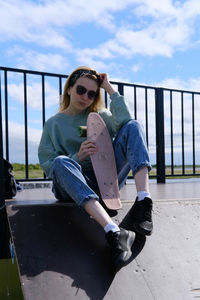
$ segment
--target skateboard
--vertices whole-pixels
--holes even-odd
[[[91,159],[94,171],[97,181],[102,200],[109,209],[114,210],[120,209],[122,206],[120,199],[120,195],[119,191],[118,180],[116,165],[112,141],[105,123],[98,113],[91,112],[88,117],[87,124],[87,139],[94,142],[98,148],[98,152],[92,155],[91,154]]]

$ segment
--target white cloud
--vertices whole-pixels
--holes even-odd
[[[138,6],[135,8],[134,13],[139,17],[146,16],[150,15],[156,17],[154,18],[159,18],[164,15],[165,17],[168,15],[176,15],[177,11],[178,3],[178,1],[173,5],[171,0],[163,0],[165,1],[155,0],[150,1],[148,0],[144,0],[142,1],[138,1]]]
[[[200,92],[200,77],[194,78],[189,78],[186,80],[183,79],[179,77],[174,77],[176,78],[167,78],[162,81],[158,83],[158,82],[153,84],[153,85],[163,87],[175,89],[180,89],[184,90],[195,91]]]
[[[182,4],[176,5],[177,2],[173,5],[171,1],[167,0],[161,2],[157,0],[152,1],[142,0],[130,0],[122,1],[118,0],[110,1],[105,0],[101,1],[93,0],[92,3],[87,1],[65,1],[59,0],[55,1],[29,2],[22,0],[15,1],[9,0],[5,2],[1,0],[0,3],[1,7],[0,16],[0,40],[12,39],[20,39],[26,42],[34,42],[41,45],[52,46],[72,51],[73,47],[70,40],[70,26],[78,25],[82,23],[92,23],[104,27],[112,32],[118,32],[113,40],[131,51],[130,53],[140,51],[143,53],[145,47],[148,55],[156,54],[161,51],[164,55],[169,55],[169,46],[176,46],[178,42],[181,44],[187,40],[188,35],[192,30],[190,22],[199,14],[200,6],[198,2],[194,0],[189,0]],[[124,20],[117,24],[115,18],[115,12],[124,11],[128,7],[134,17],[152,17],[151,22],[152,26],[145,22],[143,30],[134,30],[122,25]],[[128,36],[133,39],[133,43],[129,40]],[[162,45],[165,40],[166,48]],[[145,40],[148,47],[144,46]],[[156,46],[158,46],[158,50],[156,52]]]
[[[0,11],[0,39],[2,40],[12,39],[16,40],[19,39],[28,42],[35,42],[41,45],[52,46],[68,50],[73,49],[69,38],[70,34],[70,25],[78,25],[84,22],[97,24],[110,30],[113,31],[115,27],[113,20],[112,12],[118,11],[123,9],[133,1],[127,0],[123,2],[118,0],[110,1],[105,0],[101,1],[94,0],[93,3],[86,1],[74,1],[70,0],[66,1],[61,0],[37,2],[29,2],[22,0],[15,1],[11,0],[5,1],[1,0],[0,3],[1,10]]]
[[[180,23],[176,23],[166,22],[163,25],[161,19],[160,22],[154,22],[150,25],[141,30],[130,29],[129,26],[121,26],[116,33],[115,37],[93,49],[83,49],[83,52],[85,52],[92,57],[108,59],[113,58],[119,56],[124,56],[127,58],[131,58],[136,54],[152,56],[159,55],[166,56],[170,57],[176,49],[183,49],[188,47],[191,36],[192,29],[190,28],[189,24]]]
[[[184,18],[187,19],[193,19],[195,17],[199,16],[200,12],[200,5],[199,0],[188,0],[187,2],[186,0],[182,8],[181,13],[185,12],[184,13]],[[180,17],[181,19],[181,15],[180,13]]]
[[[77,55],[77,60],[80,65],[83,65],[91,67],[99,71],[100,73],[100,70],[107,70],[108,68],[108,64],[104,63],[101,59],[92,58],[91,55],[86,55],[85,52],[80,51],[80,53],[81,54]]]
[[[24,129],[24,125],[18,123],[13,121],[9,121],[8,125],[9,131],[9,151],[10,161],[13,162],[19,162],[23,163],[25,160],[25,148]],[[29,163],[38,163],[37,151],[42,132],[42,128],[41,130],[34,129],[30,127],[28,127],[28,139],[29,159]],[[4,126],[4,122],[3,125],[3,130],[5,130]]]
[[[41,53],[34,51],[27,51],[23,49],[18,47],[14,47],[14,48],[9,50],[7,54],[10,56],[16,56],[17,58],[16,60],[18,64],[17,67],[20,68],[26,68],[35,69],[39,71],[46,71],[48,65],[48,72],[53,72],[66,70],[69,66],[68,58],[60,54],[46,53]]]
[[[132,65],[132,69],[134,73],[136,73],[142,68],[141,64],[137,64],[133,66]]]
[[[31,85],[27,85],[27,97],[28,105],[29,107],[37,110],[39,109],[40,110],[42,106],[42,94],[41,83],[32,83]],[[47,82],[46,81],[45,88],[46,86],[45,101],[46,107],[50,107],[53,106],[58,105],[59,101],[59,99],[58,90],[56,89]],[[24,92],[24,85],[22,84],[17,84],[13,83],[8,85],[8,90],[9,96],[18,101],[21,103],[24,103],[24,96],[23,98]]]
[[[70,0],[40,1],[10,0],[6,1],[0,0],[0,41],[12,40],[17,43],[23,41],[25,44],[32,43],[50,48],[58,49],[65,52],[65,56],[50,53],[46,55],[30,51],[21,51],[21,62],[20,66],[31,67],[41,70],[49,68],[60,70],[64,70],[61,61],[67,66],[66,59],[66,54],[74,54],[78,62],[90,65],[94,63],[97,68],[102,68],[106,66],[108,60],[117,59],[121,56],[130,59],[136,55],[159,56],[172,56],[175,51],[187,49],[197,42],[193,37],[195,30],[195,24],[200,13],[200,3],[196,0],[178,1],[162,0],[164,1],[154,0],[150,1],[146,0],[116,0],[110,1],[104,0],[100,1],[96,0],[89,1],[75,0],[77,1]],[[110,32],[109,39],[106,39],[94,48],[85,48],[79,49],[72,44],[73,36],[71,36],[71,28],[79,26],[86,23],[94,27],[103,28]],[[126,18],[118,19],[116,13],[125,13]]]
[[[194,24],[200,13],[200,3],[195,1],[188,1],[183,4],[176,2],[173,6],[171,1],[166,0],[161,2],[156,0],[152,1],[142,0],[144,1],[132,1],[132,4],[137,4],[136,8],[132,10],[133,19],[137,16],[145,20],[143,23],[139,20],[141,22],[141,26],[136,25],[133,23],[118,24],[113,38],[106,41],[95,48],[91,49],[82,49],[83,52],[93,58],[113,59],[119,56],[123,56],[127,58],[131,58],[136,54],[152,56],[161,55],[170,57],[175,51],[187,49],[187,48],[192,46],[196,42],[192,39],[195,28]],[[195,12],[193,6],[197,8]],[[147,16],[147,20],[143,18]],[[139,29],[136,27],[142,27]]]
[[[119,54],[123,54],[120,49],[125,49],[127,50],[127,54],[130,58],[131,57],[135,54],[147,55],[151,56],[156,55],[161,55],[170,56],[171,54],[171,50],[169,46],[167,43],[163,43],[158,37],[157,39],[156,33],[158,29],[153,30],[152,28],[144,29],[146,30],[138,31],[130,30],[126,28],[121,28],[118,32],[116,36],[116,40],[120,47],[118,48],[119,50]]]
[[[10,39],[15,40],[21,40],[25,42],[34,42],[40,45],[52,46],[68,50],[71,49],[71,44],[69,40],[64,36],[63,32],[59,32],[58,23],[62,21],[58,16],[54,15],[59,7],[54,6],[55,10],[53,10],[53,5],[48,6],[48,4],[44,5],[19,0],[19,1],[11,1],[0,1],[1,8],[0,13],[0,40],[6,40]]]

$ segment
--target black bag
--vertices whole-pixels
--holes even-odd
[[[12,164],[7,161],[8,160],[3,159],[4,173],[4,199],[10,199],[14,197],[16,195],[17,191],[17,184],[15,180],[14,176],[12,172],[13,171],[13,167]]]

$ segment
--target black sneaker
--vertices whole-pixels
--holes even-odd
[[[122,267],[128,264],[132,254],[131,248],[134,242],[135,236],[134,232],[129,231],[122,228],[120,228],[120,231],[116,232],[108,231],[110,232],[106,233],[106,238],[111,249],[111,256],[112,262],[115,272],[119,271]]]
[[[152,231],[153,231],[152,212],[152,210],[153,204],[151,199],[146,197],[145,199],[141,201],[137,201],[137,197],[133,206],[132,207],[130,212],[133,223],[131,230],[135,231],[137,233],[144,235],[151,235]]]

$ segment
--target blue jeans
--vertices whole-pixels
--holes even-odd
[[[62,155],[55,158],[51,166],[50,175],[53,181],[53,186],[52,190],[54,193],[56,198],[63,199],[72,198],[79,206],[83,206],[89,199],[99,199],[98,195],[93,190],[98,190],[98,186],[96,180],[93,170],[85,172],[77,162],[66,156]],[[124,184],[131,169],[134,176],[142,167],[147,167],[151,171],[151,166],[148,153],[144,132],[139,122],[135,120],[130,120],[120,129],[113,143],[117,169],[119,185],[120,189]]]

